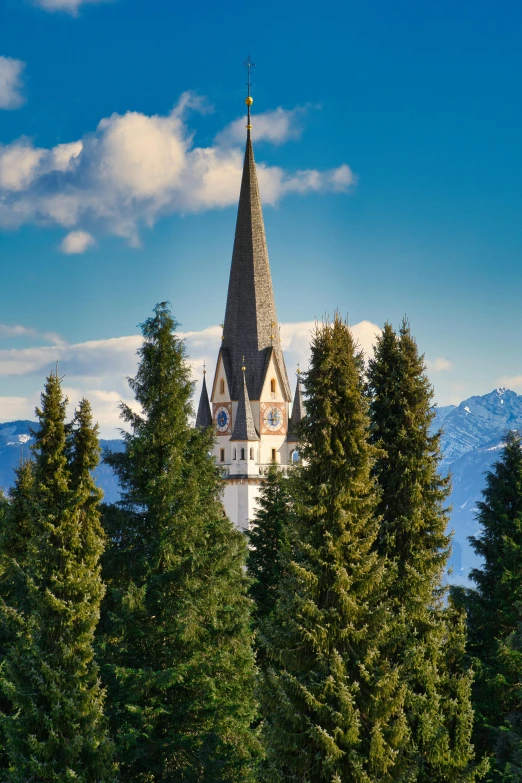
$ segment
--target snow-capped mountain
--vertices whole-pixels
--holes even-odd
[[[468,536],[478,533],[478,525],[475,518],[477,501],[481,499],[481,491],[485,484],[485,475],[499,457],[503,437],[508,430],[522,430],[522,396],[505,388],[499,388],[485,395],[472,397],[455,406],[437,408],[432,430],[442,429],[441,447],[443,455],[442,468],[452,475],[452,491],[450,502],[452,506],[451,525],[455,532],[452,561],[454,581],[466,581],[470,569],[478,564],[478,559],[468,543]]]
[[[6,491],[14,480],[14,470],[20,463],[21,459],[30,455],[30,447],[34,441],[32,430],[39,426],[35,423],[27,420],[19,420],[14,422],[0,423],[0,488]],[[111,468],[101,463],[94,472],[98,486],[104,491],[104,497],[107,502],[114,502],[119,496],[117,481]],[[100,440],[101,448],[107,447],[113,450],[121,450],[123,445],[121,440]]]
[[[469,570],[479,562],[468,542],[468,536],[479,531],[475,517],[477,501],[481,498],[481,491],[485,483],[485,474],[498,458],[505,432],[510,429],[522,430],[522,396],[503,387],[482,396],[475,396],[463,401],[460,405],[436,408],[432,431],[442,429],[441,445],[443,454],[442,469],[452,474],[452,491],[450,502],[452,506],[451,527],[455,531],[451,563],[453,571],[452,581],[466,582]],[[0,424],[0,487],[7,489],[13,481],[14,471],[24,454],[28,455],[33,439],[30,430],[36,426],[33,422],[24,420]],[[114,502],[118,497],[118,485],[112,470],[102,463],[96,470],[97,484],[104,490],[106,502]],[[101,441],[101,446],[120,451],[123,445],[120,440]]]
[[[500,437],[508,429],[522,429],[522,397],[514,392],[505,388],[499,388],[484,396],[474,396],[464,401],[458,406],[447,406],[437,410],[435,425],[442,428],[444,432],[441,442],[445,466],[452,464],[456,459],[473,450],[479,448],[493,439]]]

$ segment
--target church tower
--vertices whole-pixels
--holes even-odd
[[[251,134],[250,110],[252,103],[249,78],[247,100],[247,136],[222,340],[209,401],[207,387],[204,381],[199,405],[196,426],[207,426],[212,421],[216,430],[215,458],[225,477],[224,503],[228,516],[237,527],[245,530],[255,511],[261,481],[271,462],[277,462],[283,471],[298,458],[294,429],[303,413],[299,375],[292,415],[290,419],[291,390],[281,346]]]

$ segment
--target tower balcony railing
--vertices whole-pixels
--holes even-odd
[[[268,475],[269,469],[272,463],[267,463],[259,465],[259,472],[250,474],[246,473],[241,473],[231,472],[231,465],[218,465],[218,467],[221,477],[225,479],[230,478],[246,478],[244,477],[253,478],[264,477]],[[278,471],[284,475],[288,475],[295,467],[295,463],[286,465],[277,464]]]

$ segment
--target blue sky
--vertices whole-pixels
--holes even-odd
[[[223,318],[234,228],[242,141],[245,75],[241,64],[249,51],[257,64],[253,74],[253,135],[265,207],[265,219],[279,318],[283,324],[305,324],[338,308],[354,323],[397,324],[406,313],[428,364],[438,401],[444,405],[504,384],[522,392],[521,333],[522,241],[521,202],[522,158],[521,53],[522,6],[515,2],[348,2],[178,3],[167,0],[95,2],[76,0],[0,0],[0,254],[2,281],[0,325],[0,421],[30,413],[48,367],[59,357],[71,395],[90,393],[106,435],[115,424],[115,399],[126,394],[123,376],[132,371],[138,326],[158,300],[170,299],[199,367],[205,356],[213,364],[217,325]],[[291,365],[307,351],[304,326],[284,327]],[[361,326],[361,342],[370,340],[371,326]]]

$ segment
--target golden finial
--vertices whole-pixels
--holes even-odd
[[[253,103],[253,99],[250,94],[251,90],[251,69],[255,67],[255,63],[251,59],[250,55],[248,55],[247,60],[243,63],[247,70],[248,75],[247,86],[247,97],[245,100],[247,107],[247,124],[248,138],[250,135],[250,130],[252,129],[250,113],[250,109]]]
[[[220,327],[222,328],[222,333],[221,340],[224,340],[224,332],[223,334],[224,328],[224,323],[220,323]]]
[[[245,358],[243,354],[242,361],[242,366],[241,368],[244,373],[246,370],[245,362]]]
[[[300,366],[300,362],[298,362],[296,373],[296,374],[299,380],[302,370],[301,372]]]
[[[204,360],[203,367],[203,375],[206,375],[206,360]]]

